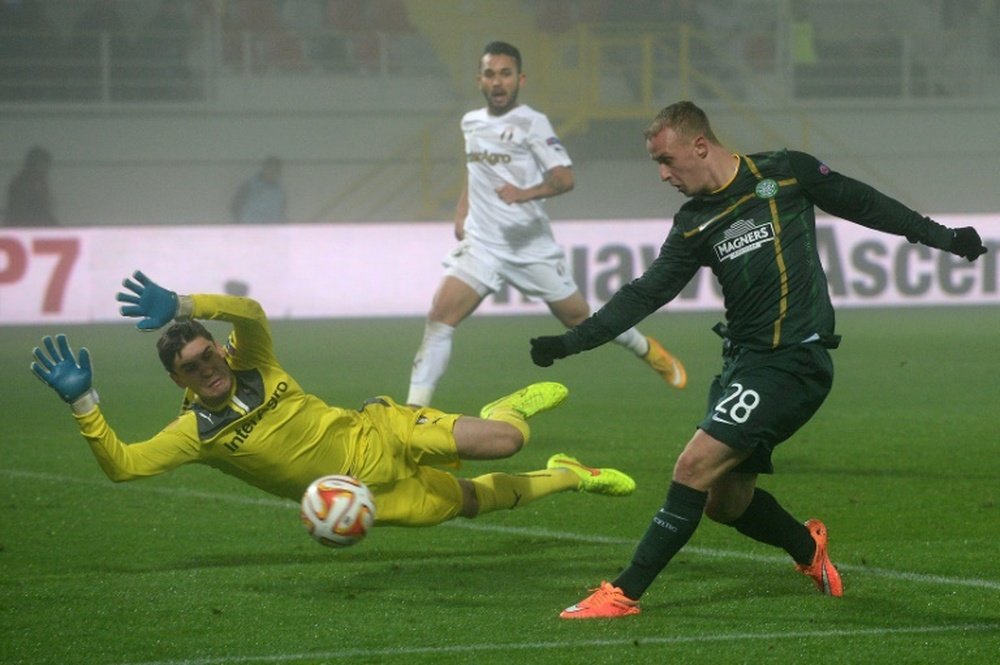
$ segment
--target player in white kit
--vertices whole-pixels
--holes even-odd
[[[464,114],[460,125],[465,139],[467,180],[456,206],[455,235],[460,242],[445,261],[446,274],[435,295],[426,322],[424,336],[414,360],[407,403],[427,407],[450,359],[454,331],[458,324],[476,310],[485,297],[508,283],[527,296],[541,298],[561,324],[571,328],[589,316],[591,309],[574,282],[562,248],[555,241],[543,200],[570,191],[574,186],[573,164],[545,115],[516,101],[523,79],[519,49],[503,41],[486,44],[480,63],[478,82],[487,106]],[[656,341],[632,328],[614,340],[642,359],[674,387],[683,388],[687,380],[685,368]]]

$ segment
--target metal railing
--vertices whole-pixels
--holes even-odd
[[[544,95],[550,112],[573,106],[607,117],[647,110],[665,97],[698,95],[702,100],[726,97],[753,102],[756,87],[764,83],[776,94],[790,100],[1000,100],[1000,37],[983,26],[943,32],[859,32],[843,38],[817,40],[815,61],[797,62],[788,40],[787,25],[779,21],[721,37],[687,24],[579,24],[574,30],[557,35],[540,34],[536,49],[547,54],[531,63],[536,78],[541,72],[544,85],[532,89]],[[265,77],[431,75],[448,76],[440,60],[466,54],[438,54],[421,35],[365,31],[354,35],[321,29],[292,32],[287,30],[227,31],[209,25],[187,32],[164,31],[132,36],[111,32],[85,32],[65,39],[51,34],[13,32],[0,26],[0,104],[80,102],[118,103],[219,101],[219,76]]]
[[[688,23],[580,23],[561,33],[539,32],[529,45],[530,101],[548,113],[563,137],[584,130],[594,120],[647,119],[664,103],[685,97],[741,110],[750,121],[775,104],[794,109],[835,101],[840,104],[1000,103],[1000,32],[985,24],[929,32],[873,27],[815,37],[815,58],[804,61],[796,54],[784,2],[763,0],[739,4],[752,10],[727,32]],[[448,71],[469,73],[468,59],[488,40],[487,33],[465,32],[466,43],[434,44],[418,33],[367,31],[345,32],[320,28],[294,30],[226,30],[217,20],[188,31],[148,31],[134,35],[105,31],[65,34],[16,32],[0,24],[0,111],[35,104],[124,109],[152,104],[165,111],[210,105],[221,110],[246,111],[242,92],[248,88],[265,89],[270,81],[302,81],[302,85],[282,88],[294,92],[336,81],[337,77],[449,76]],[[397,153],[378,157],[385,163],[359,169],[358,178],[332,196],[315,217],[378,218],[381,209],[405,199],[415,205],[414,218],[435,218],[454,201],[460,169],[450,157],[461,150],[456,121],[464,101],[448,100],[447,118],[430,118]],[[393,181],[393,197],[371,184],[387,180]],[[475,92],[467,76],[453,88]],[[802,134],[815,132],[803,110]],[[233,79],[245,79],[251,86],[225,85]]]
[[[119,33],[86,31],[64,40],[50,34],[13,32],[0,26],[0,104],[25,102],[40,103],[85,102],[97,103],[176,102],[185,103],[219,101],[219,76],[233,76],[249,78],[352,75],[371,76],[442,74],[441,69],[428,45],[418,35],[366,32],[346,36],[332,30],[316,30],[297,35],[284,30],[226,32],[208,25],[197,31],[161,31],[130,38]]]

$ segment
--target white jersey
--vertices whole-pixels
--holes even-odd
[[[460,124],[464,135],[467,167],[469,209],[464,228],[466,239],[485,248],[502,261],[524,263],[561,257],[563,251],[555,242],[548,217],[540,200],[509,204],[500,199],[496,190],[507,183],[523,189],[539,185],[547,171],[558,166],[572,167],[572,163],[546,116],[525,105],[519,105],[502,116],[491,116],[484,108],[465,113]]]

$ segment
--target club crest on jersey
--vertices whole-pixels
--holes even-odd
[[[714,250],[719,261],[734,259],[744,254],[755,250],[766,244],[774,242],[774,232],[773,225],[769,222],[758,225],[751,219],[743,219],[737,221],[724,231],[724,239],[714,245]]]
[[[777,182],[772,179],[768,178],[760,181],[756,186],[754,191],[756,196],[761,199],[770,199],[776,196],[779,188]]]
[[[507,127],[501,132],[500,137],[501,142],[512,142],[514,135],[514,127]]]

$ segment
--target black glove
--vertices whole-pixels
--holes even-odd
[[[531,358],[535,365],[542,367],[547,367],[552,365],[554,360],[563,358],[570,354],[567,349],[564,336],[545,336],[531,339]]]
[[[980,236],[976,230],[972,227],[961,227],[953,230],[952,240],[948,251],[952,253],[965,258],[970,262],[974,261],[988,250],[983,244]]]

